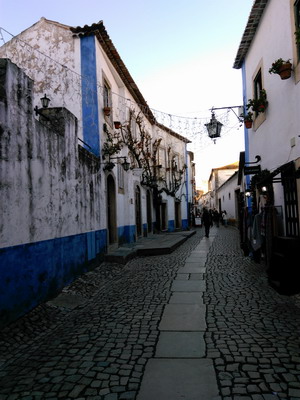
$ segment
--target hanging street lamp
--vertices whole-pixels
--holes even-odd
[[[206,127],[208,132],[209,137],[215,141],[216,138],[220,137],[220,135],[223,124],[216,119],[215,116],[214,112],[212,112],[211,118],[209,123],[205,124]]]

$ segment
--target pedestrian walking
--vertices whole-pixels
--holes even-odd
[[[209,236],[210,228],[212,225],[212,220],[211,213],[206,209],[208,208],[204,208],[203,211],[202,218],[203,224],[205,228],[205,235],[208,239]]]
[[[223,210],[222,213],[222,218],[223,224],[226,228],[228,223],[228,218],[226,210]]]
[[[220,214],[217,209],[214,209],[213,212],[213,220],[215,223],[216,227],[219,227],[220,215]]]

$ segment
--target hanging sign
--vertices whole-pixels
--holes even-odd
[[[259,165],[257,166],[244,166],[244,174],[247,175],[253,175],[257,174],[261,172],[261,166]]]

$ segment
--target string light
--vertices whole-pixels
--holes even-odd
[[[88,77],[81,74],[54,59],[49,55],[44,53],[19,37],[13,35],[0,26],[0,38],[5,45],[5,51],[6,57],[16,64],[23,67],[22,68],[31,79],[32,65],[35,63],[40,65],[40,72],[34,78],[39,91],[41,88],[52,96],[52,104],[56,103],[64,107],[68,106],[71,112],[75,115],[81,112],[76,106],[83,103],[91,105],[90,99],[96,91],[98,98],[103,96],[104,87],[98,82],[96,86],[90,81]],[[111,92],[113,106],[118,120],[125,121],[128,114],[127,110],[131,109],[137,112],[141,110],[145,116],[149,118],[148,110],[154,115],[156,122],[165,126],[192,141],[194,146],[202,148],[211,144],[211,140],[207,135],[205,125],[209,120],[209,117],[191,117],[175,115],[154,109],[149,106],[147,111],[144,105],[137,103],[115,92]],[[225,113],[218,115],[218,119],[224,126],[222,137],[227,134],[233,129],[237,129],[236,126],[228,127],[229,118],[227,109]],[[5,43],[3,32],[11,36],[15,42],[13,43]],[[96,114],[91,107],[90,121],[92,121]],[[24,57],[24,52],[28,52],[27,62],[31,65],[26,65]],[[82,94],[81,85],[84,80],[86,89]],[[50,69],[53,73],[43,74]],[[79,121],[79,127],[82,131],[82,126]],[[59,80],[55,81],[56,76],[59,76]],[[77,119],[81,122],[81,117]],[[21,46],[22,51],[18,50]],[[96,124],[95,119],[92,123]]]

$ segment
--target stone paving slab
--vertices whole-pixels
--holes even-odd
[[[189,292],[204,292],[206,289],[206,283],[203,279],[202,281],[198,280],[174,280],[171,289],[172,291]]]
[[[190,276],[190,280],[201,280],[205,279],[203,277],[203,273],[191,273]]]
[[[173,292],[169,302],[171,304],[203,304],[203,293],[201,292]]]
[[[205,273],[206,271],[206,267],[202,266],[195,266],[195,264],[191,263],[187,264],[185,264],[185,266],[177,270],[179,271],[176,271],[180,274],[182,274],[189,273],[187,274],[194,273]]]
[[[206,349],[204,339],[204,332],[161,332],[159,338],[156,350],[155,356],[159,358],[201,358],[205,356]]]
[[[145,372],[140,391],[137,397],[137,400],[213,400],[218,394],[218,388],[212,360],[204,359],[150,359],[146,366]]]
[[[203,239],[196,248],[195,250],[205,250],[210,248],[214,240],[214,237],[209,237],[211,238],[203,238]]]
[[[188,257],[185,262],[185,264],[194,264],[196,266],[204,266],[206,262],[207,258],[208,257]]]
[[[186,260],[185,265],[185,266],[204,267],[206,263],[207,258],[199,258],[199,259],[194,261],[190,261]]]
[[[201,304],[167,304],[164,311],[159,327],[159,330],[164,331],[204,331],[206,328],[206,322],[205,318],[206,312],[206,306]]]
[[[188,273],[181,273],[177,274],[175,279],[178,280],[188,280],[190,276],[190,274]]]
[[[70,309],[74,309],[79,306],[85,303],[86,299],[83,297],[79,295],[74,295],[65,293],[61,293],[55,298],[49,301],[48,302],[48,303],[58,307],[62,307]]]
[[[196,255],[191,255],[186,259],[186,263],[198,263],[198,262],[202,264],[204,262],[206,262],[207,256],[207,255],[200,256]]]
[[[193,256],[206,257],[208,253],[208,251],[203,249],[198,249],[198,247],[196,247],[195,250],[193,250],[190,254],[190,256]]]

